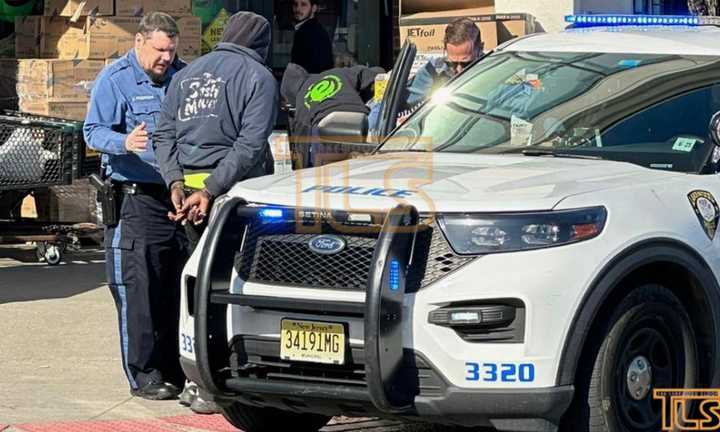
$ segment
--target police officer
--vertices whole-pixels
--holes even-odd
[[[132,395],[154,400],[173,399],[180,393],[178,387],[183,381],[178,352],[179,288],[181,269],[187,255],[187,240],[181,227],[167,218],[172,208],[168,192],[159,173],[150,140],[166,89],[172,75],[183,66],[176,56],[179,29],[173,18],[164,13],[152,12],[142,18],[135,39],[135,46],[124,56],[106,67],[95,80],[84,128],[85,140],[90,148],[103,153],[106,174],[111,181],[120,201],[116,223],[112,220],[114,215],[105,215],[110,221],[105,232],[106,266],[108,283],[117,307],[123,367],[127,377]]]

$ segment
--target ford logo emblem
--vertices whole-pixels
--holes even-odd
[[[308,243],[309,249],[316,253],[327,255],[339,253],[345,248],[346,244],[345,240],[337,236],[331,235],[321,235],[312,238]]]

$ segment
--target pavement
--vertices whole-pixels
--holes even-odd
[[[101,250],[93,249],[67,253],[61,265],[53,267],[37,262],[33,248],[0,246],[0,432],[57,432],[61,431],[100,432],[166,432],[237,431],[219,415],[207,416],[196,415],[175,401],[149,401],[131,396],[121,366],[116,313],[110,292],[105,284],[104,258]],[[416,432],[457,430],[420,424],[409,425],[394,421],[338,417],[332,420],[322,431],[327,432],[361,431],[366,432]]]

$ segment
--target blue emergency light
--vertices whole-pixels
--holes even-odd
[[[565,16],[565,21],[578,27],[607,26],[621,25],[642,26],[659,25],[670,26],[674,25],[681,26],[694,26],[706,24],[715,24],[714,20],[705,20],[706,17],[674,15],[626,15],[589,14],[585,15],[569,15]]]
[[[259,214],[262,219],[267,220],[275,220],[283,218],[283,213],[282,209],[276,208],[264,208],[259,210]]]
[[[393,259],[390,261],[389,278],[389,286],[392,291],[397,291],[400,287],[400,264],[397,259]]]

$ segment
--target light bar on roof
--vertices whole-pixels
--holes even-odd
[[[717,17],[684,16],[680,15],[617,15],[595,14],[590,14],[586,15],[569,15],[565,16],[565,21],[579,27],[603,26],[624,25],[646,26],[655,25],[666,25],[693,26],[709,24],[717,24]]]

